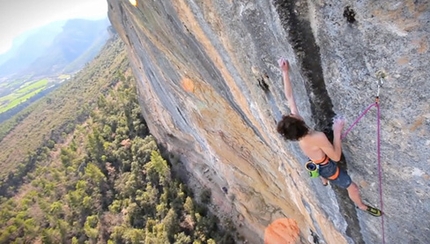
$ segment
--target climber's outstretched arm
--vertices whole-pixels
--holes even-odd
[[[297,108],[292,89],[291,83],[289,77],[289,65],[288,61],[281,57],[278,61],[280,69],[281,69],[283,78],[284,87],[286,98],[288,102],[288,105],[291,111],[291,113],[297,116],[301,117]]]

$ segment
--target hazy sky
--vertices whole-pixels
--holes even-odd
[[[107,0],[0,0],[0,54],[8,50],[10,47],[14,38],[15,37],[25,31],[39,27],[54,21],[75,18],[100,19],[107,16]]]

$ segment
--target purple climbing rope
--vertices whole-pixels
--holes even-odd
[[[377,109],[377,157],[378,165],[379,185],[380,204],[381,212],[383,213],[383,201],[382,182],[382,174],[381,155],[381,141],[380,136],[381,138],[380,131],[380,108],[379,101],[378,97],[376,102],[375,102]],[[382,232],[382,240],[384,244],[385,244],[385,240],[384,221],[384,214],[382,214],[381,218]]]
[[[383,202],[382,181],[382,175],[381,154],[381,150],[380,143],[381,145],[380,132],[380,114],[379,97],[376,97],[376,102],[368,106],[364,111],[354,122],[341,136],[341,139],[345,138],[346,136],[352,129],[362,118],[371,108],[375,106],[377,109],[377,154],[378,170],[379,186],[380,208],[380,209],[383,214]],[[382,235],[382,243],[385,244],[384,218],[384,214],[381,215]]]
[[[357,123],[358,125],[358,123],[367,112],[374,106],[378,106],[378,103],[376,102],[368,106],[365,110],[353,123],[341,136],[341,139],[344,139],[348,133],[352,130],[353,126],[354,128]]]

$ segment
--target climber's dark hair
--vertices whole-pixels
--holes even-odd
[[[277,132],[281,134],[285,139],[295,141],[299,140],[299,139],[308,134],[309,130],[304,121],[290,115],[284,115],[277,125]]]

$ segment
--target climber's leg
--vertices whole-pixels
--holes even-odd
[[[357,186],[353,181],[347,189],[348,193],[348,194],[351,199],[356,205],[356,206],[362,210],[366,210],[367,208],[367,207],[362,201],[359,190],[358,186]]]
[[[322,182],[323,185],[326,186],[328,185],[328,180],[325,178],[321,176],[320,177],[320,178]]]

